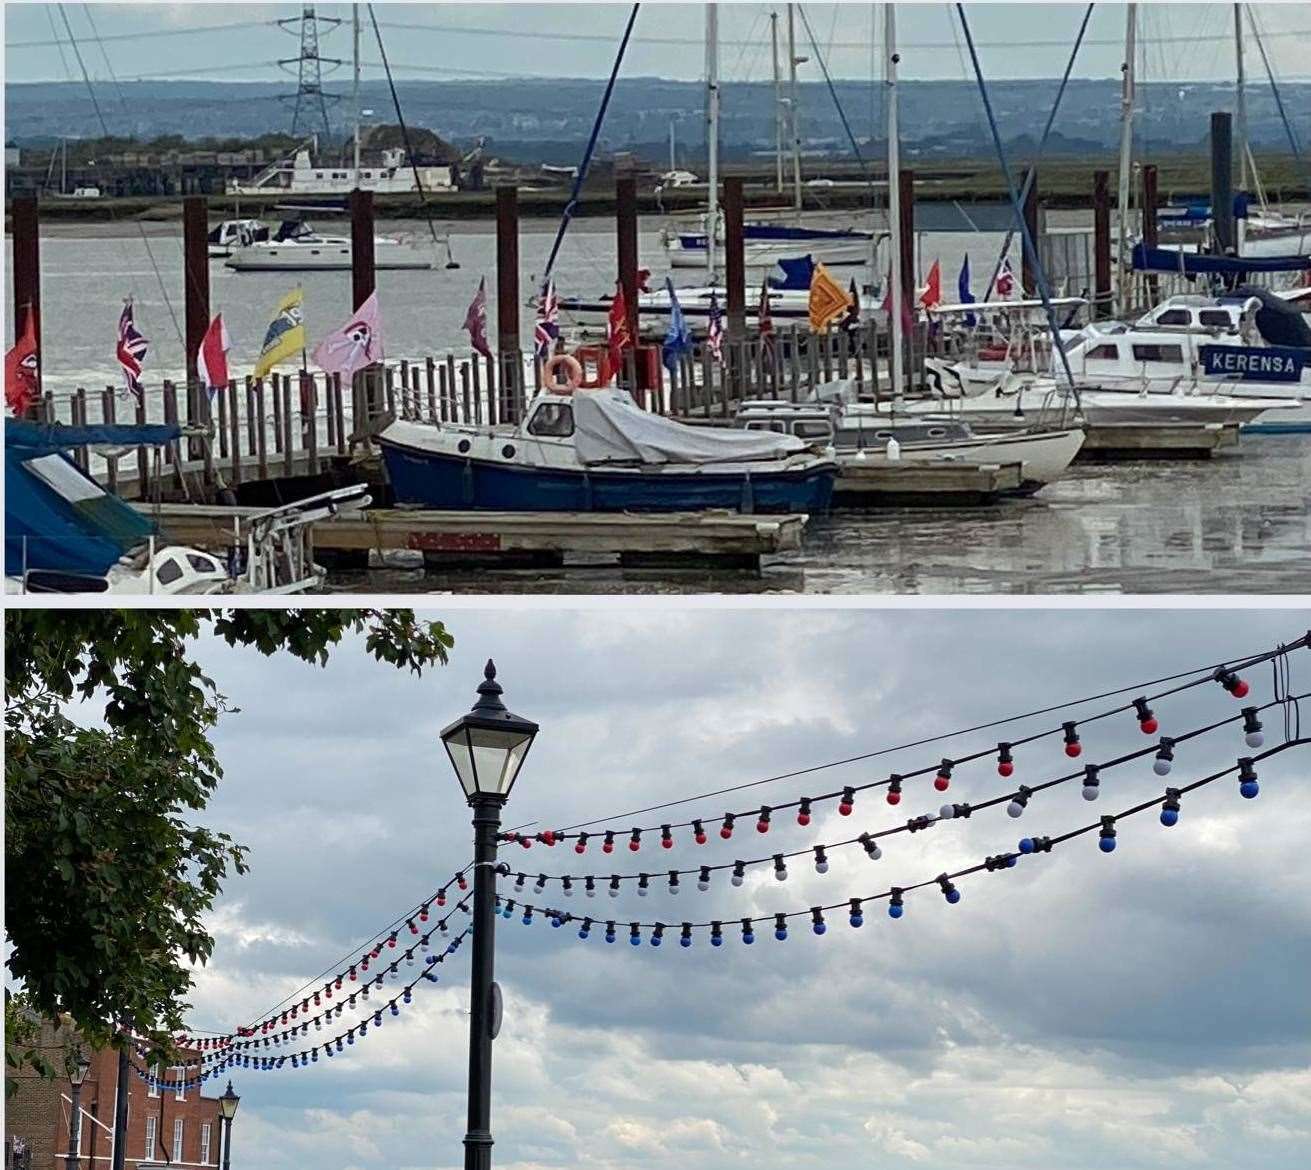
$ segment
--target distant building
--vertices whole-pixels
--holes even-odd
[[[134,1072],[128,1072],[128,1120],[125,1157],[126,1170],[143,1170],[154,1166],[198,1170],[220,1165],[220,1111],[217,1096],[206,1096],[193,1085],[182,1089],[152,1089]],[[69,1131],[72,1086],[62,1073],[66,1051],[77,1043],[74,1031],[68,1024],[57,1031],[46,1023],[37,1042],[46,1058],[61,1072],[54,1080],[46,1080],[33,1070],[6,1071],[6,1084],[14,1090],[5,1103],[5,1138],[6,1164],[22,1162],[29,1170],[61,1170],[70,1152]],[[110,1164],[117,1089],[117,1052],[107,1049],[89,1053],[92,1066],[81,1089],[79,1163],[85,1170],[102,1170]],[[156,1075],[179,1081],[196,1074],[195,1064],[188,1069],[155,1070]]]

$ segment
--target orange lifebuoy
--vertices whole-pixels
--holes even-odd
[[[582,366],[576,358],[568,354],[557,354],[549,359],[543,366],[543,382],[547,389],[555,393],[570,394],[582,384]],[[556,377],[556,371],[562,368],[566,371],[565,380],[560,382]]]
[[[608,348],[603,346],[579,346],[574,352],[573,356],[579,362],[582,373],[580,389],[596,389],[608,386],[613,376]],[[588,376],[590,367],[595,367],[595,377]]]

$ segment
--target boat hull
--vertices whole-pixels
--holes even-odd
[[[390,483],[398,502],[436,510],[653,512],[718,509],[762,513],[810,513],[828,510],[836,471],[833,464],[815,464],[802,468],[760,472],[716,471],[701,465],[689,470],[571,469],[502,464],[406,446],[382,435],[379,440]]]
[[[831,240],[801,241],[794,240],[762,241],[744,241],[743,252],[744,265],[751,269],[771,268],[780,260],[798,259],[808,254],[829,267],[863,266],[869,264],[871,245],[866,239],[837,243]],[[689,246],[679,238],[666,243],[666,256],[671,268],[706,270],[708,257],[705,243]]]
[[[352,269],[352,250],[349,244],[326,243],[321,245],[276,245],[265,247],[235,247],[225,262],[226,267],[239,272],[266,271],[325,271],[348,270]],[[433,262],[421,252],[401,247],[385,248],[380,246],[375,249],[375,270],[424,270],[433,268]]]

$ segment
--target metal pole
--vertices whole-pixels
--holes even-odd
[[[40,317],[40,263],[38,203],[35,197],[22,196],[12,199],[12,248],[13,254],[14,340],[22,336],[29,311],[33,314],[35,335],[39,353],[41,340]]]
[[[778,14],[775,10],[770,16],[774,96],[774,114],[776,145],[775,153],[776,173],[776,191],[781,195],[783,188],[783,106],[780,64],[778,50]]]
[[[82,1086],[78,1084],[71,1084],[71,1113],[69,1127],[69,1142],[68,1149],[67,1170],[79,1170],[80,1142],[80,1099]]]
[[[469,1053],[468,1127],[465,1139],[465,1170],[490,1170],[493,1140],[490,1127],[491,1099],[491,1072],[493,1029],[493,993],[497,839],[503,797],[480,794],[472,799],[474,838],[474,881],[472,930],[470,1049]]]
[[[1142,168],[1142,240],[1146,249],[1153,249],[1158,246],[1159,238],[1157,210],[1158,206],[1158,169],[1155,165],[1145,164]],[[1157,303],[1159,291],[1159,281],[1157,275],[1147,275],[1147,284],[1152,305]]]
[[[223,1170],[230,1170],[231,1137],[232,1119],[224,1117],[223,1122],[224,1127],[223,1140]]]
[[[707,282],[712,286],[716,283],[717,269],[716,251],[719,203],[718,164],[719,147],[718,136],[719,113],[718,50],[718,21],[717,4],[707,3],[705,40],[706,62],[706,100],[708,168],[707,225]]]
[[[801,146],[799,118],[797,78],[797,65],[800,61],[796,55],[795,38],[795,22],[794,5],[790,2],[787,6],[789,73],[789,116],[792,145],[792,163],[794,198],[794,208],[799,213],[802,207],[801,166],[800,160]]]
[[[353,175],[353,188],[359,188],[360,168],[360,100],[359,96],[360,76],[360,27],[358,3],[353,3],[352,7],[353,25],[353,75],[352,98],[354,122]]]
[[[902,308],[904,303],[903,247],[897,89],[897,64],[899,60],[896,47],[895,4],[887,4],[885,8],[884,32],[888,94],[887,105],[889,228],[891,271],[888,301],[890,310],[891,372],[894,410],[900,408],[904,388],[904,370]]]
[[[117,1063],[115,1107],[111,1170],[124,1170],[126,1151],[129,1094],[130,1086],[128,1079],[130,1071],[127,1035],[119,1037],[123,1046],[119,1049]],[[152,570],[150,576],[153,588],[154,574]]]
[[[1248,159],[1248,129],[1245,84],[1245,68],[1242,23],[1242,4],[1234,3],[1233,10],[1236,63],[1236,117],[1237,147],[1240,160],[1240,190],[1245,192],[1249,184]]]
[[[1121,110],[1121,133],[1117,201],[1117,307],[1122,314],[1128,307],[1128,281],[1125,275],[1131,271],[1128,252],[1130,175],[1132,163],[1133,120],[1135,98],[1136,5],[1130,2],[1127,7]]]
[[[1037,241],[1039,237],[1038,180],[1037,167],[1031,167],[1032,181],[1029,185],[1022,206],[1022,213],[1032,239]],[[1022,288],[1026,297],[1032,297],[1037,286],[1033,266],[1027,251],[1022,255]]]

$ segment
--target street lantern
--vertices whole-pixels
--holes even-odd
[[[80,1099],[81,1090],[90,1069],[91,1062],[79,1046],[73,1066],[69,1073],[71,1089],[67,1170],[78,1170],[80,1154],[81,1113]]]
[[[234,1091],[230,1079],[225,1091],[218,1099],[220,1114],[223,1126],[223,1170],[230,1170],[231,1136],[232,1121],[236,1114],[240,1098]]]
[[[464,1138],[466,1170],[491,1170],[490,1102],[492,1042],[498,1030],[501,1012],[499,990],[493,982],[497,851],[501,812],[538,730],[539,725],[510,713],[500,699],[503,689],[496,681],[495,663],[488,660],[474,709],[442,730],[441,738],[473,814],[474,842],[469,1079],[467,1132]]]
[[[81,1087],[84,1083],[90,1069],[91,1063],[88,1057],[83,1053],[79,1051],[75,1065],[70,1074],[71,1084],[75,1087]]]
[[[453,722],[442,731],[441,738],[469,803],[489,797],[501,805],[508,796],[538,729],[537,724],[508,712],[500,697],[504,689],[495,681],[496,671],[494,663],[489,659],[485,668],[485,679],[477,689],[479,697],[471,711]]]

